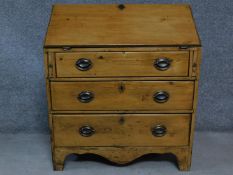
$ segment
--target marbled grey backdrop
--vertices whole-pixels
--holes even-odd
[[[233,0],[165,0],[134,0],[129,1],[85,0],[80,1],[76,0],[65,1],[47,0],[0,0],[0,132],[10,133],[23,132],[48,132],[47,121],[47,109],[43,68],[43,52],[42,45],[48,22],[52,4],[57,3],[155,3],[191,3],[198,28],[202,41],[203,49],[203,59],[202,63],[198,109],[197,122],[197,129],[202,130],[233,130]]]

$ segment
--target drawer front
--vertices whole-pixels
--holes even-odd
[[[96,115],[57,115],[53,116],[53,123],[54,131],[53,131],[55,146],[179,146],[188,145],[189,141],[190,119],[190,114],[127,114],[123,115],[115,114],[102,114]]]
[[[55,110],[103,110],[107,111],[116,110],[188,110],[192,109],[194,84],[193,81],[111,81],[109,82],[51,82],[52,109]]]
[[[178,76],[188,76],[189,62],[189,51],[179,51],[175,52],[90,52],[68,53],[56,53],[56,65],[57,77],[106,77],[137,76],[156,76],[160,77],[169,76],[173,77]]]

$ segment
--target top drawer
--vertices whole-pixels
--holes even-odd
[[[174,77],[182,76],[183,77],[188,76],[189,64],[189,51],[174,51],[170,52],[88,52],[66,53],[56,53],[56,65],[57,77],[125,77],[136,77],[141,77],[145,76],[150,77],[154,76],[161,77],[169,76]]]

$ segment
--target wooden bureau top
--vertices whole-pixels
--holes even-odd
[[[45,41],[45,47],[73,46],[74,47],[90,47],[113,46],[178,46],[182,45],[193,46],[200,46],[200,42],[193,18],[190,6],[185,4],[180,5],[176,4],[162,4],[149,4],[128,4],[119,6],[115,4],[87,5],[81,4],[83,5],[64,5],[60,4],[58,5],[54,5]]]

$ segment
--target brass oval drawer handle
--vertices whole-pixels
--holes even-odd
[[[171,60],[167,58],[163,57],[164,58],[157,58],[154,63],[154,67],[158,70],[163,71],[167,70],[169,68],[171,64]]]
[[[95,132],[95,129],[93,127],[86,125],[81,127],[80,127],[79,131],[80,135],[84,137],[88,137],[92,136]]]
[[[83,103],[87,103],[91,102],[94,98],[94,94],[90,91],[82,91],[78,96],[78,100]]]
[[[168,101],[169,97],[169,93],[165,91],[160,91],[156,92],[153,96],[154,101],[158,103],[164,103]]]
[[[85,58],[81,58],[77,60],[75,64],[77,69],[81,70],[82,71],[87,71],[87,70],[91,69],[92,65],[92,63],[90,59]]]
[[[157,125],[151,129],[152,135],[154,135],[156,137],[160,137],[164,136],[167,132],[167,128],[163,125],[159,125],[161,124]]]

